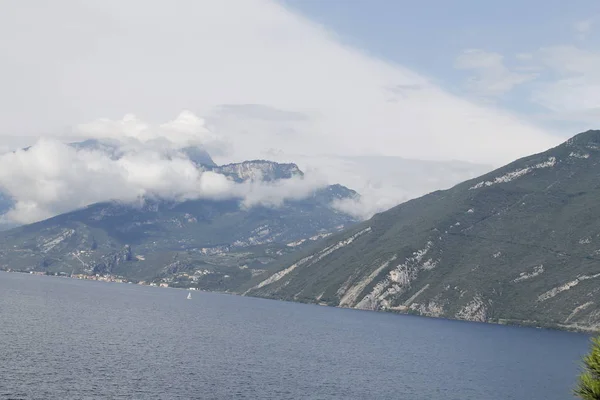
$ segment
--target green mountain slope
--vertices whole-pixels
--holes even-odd
[[[245,288],[246,295],[267,297],[373,310],[386,310],[468,320],[598,329],[600,322],[600,131],[587,131],[546,152],[521,159],[481,177],[397,206],[343,233],[333,236],[279,265],[278,272],[266,279],[257,279]]]
[[[235,290],[255,278],[270,275],[270,265],[276,260],[357,222],[353,217],[337,210],[332,205],[332,201],[359,196],[355,192],[338,184],[314,190],[307,198],[284,201],[279,207],[256,206],[244,207],[241,199],[208,200],[203,199],[180,202],[148,198],[139,206],[113,202],[99,203],[36,223],[19,227],[0,233],[0,268],[24,271],[38,271],[56,274],[117,275],[132,280],[160,280],[175,286],[193,287],[208,290]],[[212,168],[239,182],[259,177],[274,182],[303,174],[294,164],[281,164],[265,161],[250,161]]]

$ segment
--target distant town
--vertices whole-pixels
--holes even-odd
[[[0,271],[3,271],[13,273],[20,273],[34,275],[52,276],[55,277],[68,278],[82,280],[87,280],[104,282],[121,283],[134,284],[147,286],[167,288],[171,285],[166,281],[170,278],[157,279],[153,281],[139,281],[135,282],[128,280],[122,276],[114,275],[90,274],[92,275],[84,274],[70,274],[63,272],[36,271],[22,270],[17,270],[9,268],[0,268]],[[185,287],[185,289],[193,290],[197,290],[197,288],[191,287]]]

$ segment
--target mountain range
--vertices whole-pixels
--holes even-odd
[[[243,294],[369,310],[378,310],[475,321],[595,330],[600,327],[600,131],[587,131],[548,151],[523,158],[482,176],[462,183],[448,190],[434,192],[399,205],[280,262],[274,274],[265,279],[257,279],[244,288]]]
[[[353,217],[335,209],[332,203],[336,200],[357,198],[357,193],[341,185],[331,185],[315,189],[307,195],[289,199],[277,206],[257,205],[246,206],[241,198],[211,199],[199,199],[180,201],[147,197],[134,204],[121,203],[113,201],[95,204],[36,223],[18,227],[0,233],[0,268],[64,274],[119,275],[135,281],[168,279],[172,286],[190,286],[211,290],[232,290],[255,277],[269,274],[269,265],[278,258],[293,252],[357,222]],[[223,175],[233,182],[261,182],[280,183],[290,179],[303,177],[303,173],[296,165],[257,160],[217,166],[208,153],[199,148],[187,148],[182,150],[197,167]],[[75,148],[99,150],[116,158],[121,156],[119,147],[109,142],[90,141],[71,144]],[[7,199],[6,208],[12,204]]]
[[[307,198],[286,201],[279,207],[243,207],[239,199],[174,201],[146,199],[138,205],[109,202],[94,205],[30,225],[19,227],[0,234],[0,267],[65,273],[116,274],[135,280],[167,281],[173,286],[225,291],[239,294],[368,310],[375,310],[474,321],[591,330],[600,329],[600,202],[600,131],[587,131],[548,151],[526,157],[474,179],[468,180],[447,190],[439,190],[401,204],[360,223],[331,206],[335,199],[355,198],[359,194],[338,184],[316,190]],[[193,151],[197,164],[242,183],[248,180],[279,181],[303,175],[298,166],[258,160],[219,166],[200,150]]]

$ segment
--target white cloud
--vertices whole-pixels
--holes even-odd
[[[307,175],[303,178],[297,177],[281,183],[271,183],[259,181],[237,183],[223,175],[197,168],[191,161],[183,156],[167,156],[151,147],[132,150],[123,150],[117,158],[101,150],[76,149],[53,139],[43,139],[27,150],[21,150],[0,156],[0,186],[15,201],[15,205],[4,217],[5,222],[30,223],[98,202],[113,200],[129,203],[137,202],[142,198],[151,198],[155,197],[180,201],[205,198],[215,199],[240,198],[247,207],[258,205],[279,206],[287,199],[300,199],[308,196],[316,189],[326,185],[320,176]]]
[[[579,39],[583,40],[587,38],[587,36],[591,33],[593,26],[595,23],[595,19],[593,18],[589,18],[584,20],[578,21],[574,24],[574,28],[578,35]]]
[[[471,77],[468,83],[470,90],[477,94],[487,96],[498,96],[510,91],[515,87],[536,78],[538,74],[530,73],[519,73],[511,71],[504,63],[504,58],[501,54],[475,49],[469,49],[464,51],[455,59],[455,68],[459,69],[472,71],[475,75]],[[519,59],[526,59],[527,54],[521,54]]]
[[[246,125],[248,110],[227,109],[230,120],[219,119],[213,130],[231,141],[229,160],[255,158],[266,147],[305,154],[326,153],[349,156],[373,154],[434,160],[459,159],[487,163],[501,163],[555,145],[556,139],[509,113],[476,104],[450,94],[433,84],[425,77],[404,67],[383,62],[343,45],[329,32],[269,0],[172,1],[110,0],[92,3],[73,0],[50,3],[44,0],[28,0],[4,4],[0,19],[0,52],[2,58],[0,82],[0,130],[9,134],[55,132],[67,126],[103,117],[114,119],[130,112],[153,124],[170,117],[183,109],[189,109],[211,121],[213,114],[223,115],[221,106],[258,105],[307,116],[290,122],[292,128],[273,135],[256,131],[251,124]],[[388,88],[413,88],[398,95]],[[236,132],[228,132],[225,128],[232,125]],[[499,87],[515,83],[512,78]]]
[[[293,177],[289,179],[268,182],[258,181],[247,181],[239,184],[239,191],[243,196],[242,206],[249,208],[258,205],[277,207],[281,206],[286,199],[300,199],[305,198],[314,193],[314,191],[327,185],[327,180],[317,172],[310,171],[302,177]]]
[[[341,183],[361,192],[364,201],[356,212],[366,215],[423,193],[456,183],[474,172],[456,173],[445,167],[431,172],[421,164],[388,164],[373,168],[374,161],[358,161],[351,157],[374,156],[385,159],[459,160],[498,165],[557,144],[561,140],[505,111],[450,94],[413,70],[379,60],[341,44],[333,34],[270,0],[169,1],[105,0],[101,2],[25,0],[3,4],[0,24],[0,134],[56,137],[66,142],[65,134],[82,138],[110,138],[119,144],[120,159],[99,152],[76,150],[49,139],[40,140],[30,152],[18,152],[0,157],[0,183],[18,202],[9,217],[25,223],[98,201],[113,199],[129,201],[150,193],[179,198],[214,197],[236,193],[250,205],[258,201],[277,205],[286,192],[299,196],[324,182]],[[166,150],[176,150],[189,145],[202,145],[220,163],[262,158],[301,163],[301,168],[318,169],[321,175],[309,174],[304,181],[264,185],[233,185],[221,177],[198,171],[182,156],[166,156]],[[507,72],[501,58],[488,54],[471,54],[458,64],[479,71],[483,80],[489,79],[488,92],[503,93],[530,75]],[[182,111],[190,109],[169,123],[161,123]]]
[[[270,158],[282,162],[295,161],[301,169],[309,171],[319,171],[326,179],[328,183],[339,183],[355,190],[362,196],[356,200],[349,199],[336,203],[337,208],[360,218],[368,218],[375,213],[383,211],[407,200],[418,197],[436,190],[449,188],[465,180],[473,178],[486,173],[494,168],[490,165],[473,164],[455,161],[445,162],[422,161],[392,157],[373,156],[369,157],[347,157],[331,155],[313,156],[298,154],[287,154],[281,153],[271,153]]]
[[[437,162],[410,160],[394,157],[355,157],[328,155],[318,156],[293,153],[263,151],[261,155],[278,162],[296,162],[305,173],[304,177],[266,183],[259,179],[236,184],[221,174],[199,169],[182,153],[173,149],[194,143],[204,147],[203,137],[218,144],[223,140],[203,126],[199,136],[191,129],[184,141],[177,141],[178,130],[167,124],[152,125],[129,115],[123,120],[105,120],[85,125],[89,134],[96,138],[107,138],[108,142],[101,141],[87,147],[73,147],[51,138],[42,139],[29,149],[0,155],[0,186],[15,202],[15,207],[3,218],[7,223],[30,223],[97,202],[112,200],[133,203],[144,197],[157,197],[174,200],[236,198],[242,199],[242,206],[251,207],[259,204],[278,207],[287,199],[300,199],[329,184],[339,183],[358,191],[363,196],[357,201],[346,201],[336,204],[337,208],[360,218],[366,218],[406,200],[443,188],[449,187],[461,181],[487,172],[492,167],[456,162]],[[288,122],[286,118],[274,118],[284,125],[262,126],[267,133],[285,127]],[[267,119],[272,120],[274,115],[291,117],[293,116],[271,110]],[[156,140],[164,144],[168,137],[176,141],[158,147]],[[201,120],[188,112],[186,119],[196,121]],[[303,121],[297,114],[292,120]]]
[[[600,52],[591,51],[572,46],[554,46],[541,49],[535,53],[535,60],[553,74],[557,79],[540,84],[532,94],[532,99],[550,110],[556,114],[555,119],[585,120],[596,123],[600,122],[598,115],[600,108]]]
[[[572,45],[559,45],[545,47],[533,51],[516,54],[515,58],[522,63],[510,71],[504,64],[502,55],[479,50],[467,50],[457,58],[455,66],[460,69],[471,70],[477,73],[471,83],[472,89],[481,94],[496,95],[501,94],[535,77],[535,81],[524,87],[530,93],[527,99],[548,110],[531,116],[539,121],[554,122],[567,122],[575,129],[587,129],[596,127],[600,120],[600,52]],[[578,29],[583,32],[591,30],[593,19],[579,23]]]
[[[92,122],[80,124],[74,127],[72,134],[84,138],[113,139],[125,144],[134,145],[138,142],[148,145],[152,144],[162,148],[166,146],[175,150],[191,146],[200,146],[215,154],[220,154],[225,151],[228,145],[225,140],[209,130],[205,125],[205,121],[188,110],[184,110],[173,120],[157,126],[153,126],[141,120],[131,113],[126,115],[120,120],[114,121],[106,118],[98,119]]]

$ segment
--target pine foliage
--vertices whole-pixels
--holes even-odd
[[[575,395],[584,400],[600,400],[600,337],[592,339],[592,348],[589,354],[585,356],[583,361],[584,365],[584,370],[580,376],[578,385],[575,391]]]

